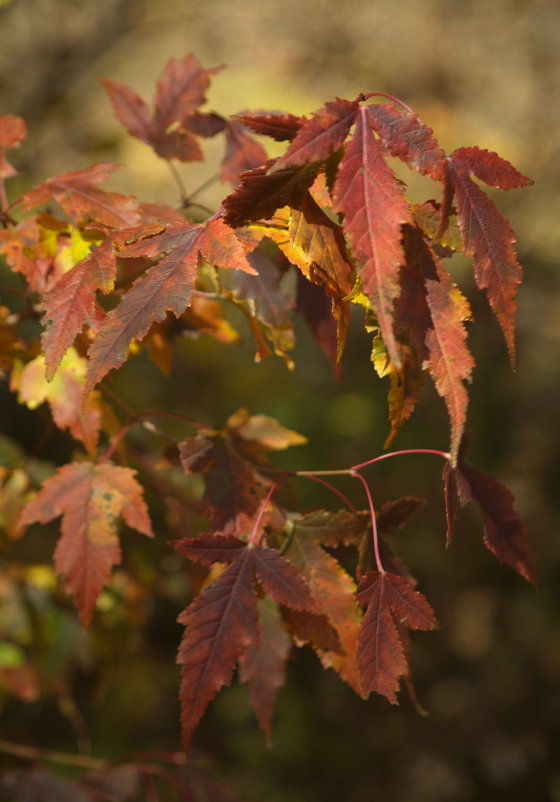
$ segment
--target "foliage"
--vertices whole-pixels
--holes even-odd
[[[201,139],[223,135],[226,141],[219,179],[234,186],[216,213],[200,221],[198,204],[181,189],[179,208],[155,205],[100,188],[117,165],[99,164],[48,179],[9,206],[3,181],[16,173],[6,154],[26,138],[25,122],[11,114],[0,118],[1,250],[11,270],[23,276],[24,309],[2,308],[2,363],[20,403],[33,409],[48,401],[52,420],[84,449],[39,483],[29,460],[5,469],[2,502],[7,544],[19,538],[28,525],[62,519],[53,563],[86,628],[120,555],[117,518],[142,534],[154,536],[141,486],[168,491],[179,472],[204,487],[194,507],[207,519],[205,534],[176,535],[173,545],[182,556],[210,570],[180,619],[186,630],[180,648],[183,745],[186,751],[208,704],[239,668],[239,679],[248,685],[256,717],[269,739],[275,697],[283,681],[291,645],[310,644],[321,660],[365,699],[373,690],[395,703],[402,678],[408,678],[409,629],[434,630],[436,617],[409,570],[381,539],[382,533],[405,524],[423,502],[411,497],[396,499],[376,512],[363,468],[387,457],[422,452],[443,458],[449,543],[459,507],[476,500],[484,519],[484,544],[502,561],[534,583],[526,532],[505,486],[465,462],[468,388],[475,362],[466,344],[470,305],[443,262],[456,252],[472,258],[476,287],[485,291],[514,364],[516,297],[521,277],[512,228],[474,179],[506,191],[532,183],[496,153],[470,146],[446,155],[429,127],[406,104],[379,93],[331,101],[308,117],[269,112],[243,113],[230,120],[201,109],[214,69],[206,69],[192,55],[170,62],[158,82],[153,110],[128,86],[106,78],[102,81],[118,118],[129,132],[169,163],[202,160]],[[387,453],[346,469],[286,472],[275,467],[268,455],[306,440],[267,416],[237,410],[218,430],[186,417],[182,421],[195,432],[165,450],[153,445],[153,460],[124,466],[123,438],[138,424],[157,438],[166,434],[152,422],[168,412],[128,410],[107,382],[106,376],[142,350],[165,372],[178,334],[186,330],[230,343],[237,338],[223,310],[233,305],[247,322],[258,360],[277,354],[293,370],[294,311],[299,312],[335,369],[343,356],[351,307],[359,308],[373,340],[371,360],[376,373],[389,379],[389,445],[413,411],[426,373],[444,402],[450,422],[449,453],[425,448]],[[297,476],[308,476],[336,492],[346,506],[336,512],[299,510],[292,488]],[[441,199],[411,203],[393,169],[393,157],[441,185]],[[32,666],[21,656],[7,673],[0,658],[0,682],[21,699],[40,692],[29,678]],[[322,475],[349,475],[363,486],[368,508],[360,511]],[[271,160],[251,132],[288,144],[283,155]],[[41,316],[41,344],[23,333],[22,320]],[[23,778],[15,773],[1,788],[6,797]],[[110,798],[125,799],[131,793],[129,781]],[[182,506],[193,505],[192,494],[185,491]],[[30,215],[15,219],[18,204]],[[87,789],[83,799],[99,798]]]

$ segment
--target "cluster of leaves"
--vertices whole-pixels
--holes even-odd
[[[231,343],[236,337],[223,308],[232,303],[246,317],[259,360],[276,353],[293,369],[293,312],[299,312],[334,365],[342,358],[352,303],[364,308],[365,328],[373,334],[372,363],[380,376],[389,376],[390,443],[413,410],[426,372],[444,401],[450,418],[450,451],[443,456],[449,541],[459,505],[475,500],[483,510],[485,543],[496,556],[533,582],[525,528],[514,511],[512,497],[500,483],[464,462],[467,391],[474,363],[466,343],[470,306],[442,260],[458,251],[473,259],[476,287],[485,290],[514,362],[515,299],[522,274],[514,252],[515,232],[473,178],[505,190],[532,183],[496,153],[469,146],[446,155],[431,130],[410,108],[392,98],[368,104],[373,95],[328,102],[308,118],[280,113],[241,113],[231,120],[201,110],[212,74],[191,55],[169,63],[158,83],[153,110],[129,87],[109,79],[103,82],[118,117],[128,131],[169,162],[202,160],[200,139],[225,134],[226,146],[219,177],[234,186],[217,212],[202,222],[192,215],[199,206],[182,189],[180,208],[150,204],[100,188],[116,167],[105,163],[48,179],[9,207],[3,181],[15,173],[4,153],[25,139],[25,123],[15,116],[0,116],[1,252],[10,268],[25,278],[24,309],[0,308],[2,365],[20,402],[32,409],[48,401],[53,422],[82,444],[84,456],[59,468],[30,499],[31,483],[20,477],[19,508],[10,518],[9,538],[17,538],[29,524],[63,518],[54,567],[77,605],[82,625],[87,626],[113,566],[120,561],[117,519],[146,536],[154,536],[136,470],[112,462],[121,438],[142,415],[135,412],[121,429],[106,375],[143,347],[163,372],[168,371],[174,338],[186,331]],[[437,619],[408,569],[378,536],[406,523],[422,501],[400,498],[375,512],[360,465],[342,471],[365,484],[370,510],[302,513],[293,502],[292,477],[274,468],[267,454],[306,441],[272,419],[240,410],[219,431],[190,420],[197,432],[178,444],[177,461],[186,475],[198,475],[205,485],[201,505],[209,523],[206,534],[176,538],[175,547],[189,560],[211,567],[204,588],[179,618],[186,628],[180,649],[182,718],[185,748],[211,699],[239,668],[263,730],[270,736],[272,710],[291,645],[311,644],[325,667],[332,667],[358,694],[381,693],[394,703],[402,676],[407,676],[408,629],[435,629]],[[441,199],[410,204],[387,158],[395,157],[441,185]],[[283,155],[271,160],[249,131],[289,143]],[[19,325],[24,317],[41,317],[41,343],[23,338]],[[337,555],[354,547],[355,578]],[[13,507],[14,473],[2,477]],[[31,215],[15,220],[18,203]],[[286,273],[297,276],[287,290]]]

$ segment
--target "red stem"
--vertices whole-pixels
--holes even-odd
[[[374,92],[367,94],[362,94],[360,97],[360,101],[364,101],[369,99],[373,97],[383,97],[393,101],[400,105],[408,111],[413,114],[415,114],[414,110],[407,104],[401,100],[390,94],[385,93],[381,92]]]
[[[379,545],[375,511],[370,490],[366,480],[359,472],[353,472],[353,475],[361,481],[364,487],[368,500],[372,524],[372,529],[373,547],[377,568],[380,573],[386,573],[382,563],[379,550]]]
[[[323,479],[319,477],[312,474],[305,474],[308,478],[313,480],[327,487],[338,496],[342,499],[352,512],[357,512],[357,509],[354,505],[343,493],[330,483]]]
[[[410,454],[432,454],[440,456],[447,460],[450,460],[450,454],[439,450],[429,449],[406,449],[404,450],[396,451],[383,454],[365,462],[352,466],[351,470],[356,471],[362,468],[379,461],[395,456]]]
[[[254,525],[249,538],[248,545],[250,547],[256,546],[259,533],[260,525],[268,504],[277,487],[277,483],[273,483],[270,488],[265,499],[262,504],[255,520]]]

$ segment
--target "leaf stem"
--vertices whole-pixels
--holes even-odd
[[[187,205],[187,195],[186,190],[181,177],[177,169],[171,161],[167,160],[166,161],[167,164],[179,191],[181,204],[183,208]]]
[[[390,94],[385,93],[381,92],[372,92],[374,93],[362,94],[358,97],[360,101],[364,101],[372,98],[373,97],[383,97],[393,101],[400,105],[404,108],[410,113],[415,114],[414,110],[407,104],[398,98]]]
[[[311,474],[305,474],[308,478],[313,480],[327,487],[338,496],[342,499],[352,512],[357,512],[357,509],[353,503],[337,488],[327,481],[322,479],[318,476]]]
[[[450,454],[439,450],[429,449],[407,449],[403,450],[395,451],[380,455],[372,459],[356,465],[352,466],[351,471],[355,471],[382,460],[397,456],[409,454],[432,454],[440,456],[446,460],[450,460]]]
[[[250,547],[257,545],[257,538],[258,540],[260,526],[267,506],[278,485],[275,481],[271,486],[264,501],[263,501],[256,518],[249,538],[248,545]]]
[[[380,573],[386,573],[382,563],[379,548],[379,543],[376,519],[375,510],[370,490],[366,480],[359,472],[355,471],[351,474],[359,479],[363,484],[367,497],[370,511],[372,526],[373,547],[377,568]]]
[[[330,470],[299,471],[295,471],[294,475],[299,476],[315,477],[319,476],[330,475],[346,475],[352,473],[353,467],[348,469]]]

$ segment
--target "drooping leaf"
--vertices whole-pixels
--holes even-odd
[[[385,147],[391,156],[398,157],[419,172],[436,180],[442,180],[446,169],[445,155],[434,136],[432,129],[424,123],[416,114],[397,106],[391,102],[385,102],[374,105],[367,106],[368,115],[372,126],[382,139]]]
[[[332,302],[326,294],[324,287],[311,282],[298,270],[297,275],[297,290],[296,311],[301,314],[316,341],[325,354],[332,365],[335,377],[338,378],[340,371],[340,365],[337,360],[339,349],[338,325],[333,315]]]
[[[7,160],[5,154],[5,150],[17,148],[25,138],[27,134],[27,128],[24,120],[16,115],[9,114],[7,115],[0,115],[0,180],[11,177],[17,174],[16,170]]]
[[[134,471],[108,462],[97,464],[82,462],[64,465],[51,477],[46,480],[38,494],[25,508],[20,519],[21,528],[35,522],[46,523],[62,515],[61,534],[54,555],[57,574],[63,578],[66,589],[75,599],[83,627],[88,625],[98,596],[108,580],[112,566],[120,562],[121,553],[117,534],[116,519],[121,515],[129,526],[146,535],[153,536],[141,486],[137,482]]]
[[[499,561],[508,565],[532,584],[536,582],[533,562],[528,543],[528,533],[524,523],[513,508],[514,500],[512,494],[503,484],[493,477],[464,462],[468,439],[464,437],[461,446],[457,468],[447,463],[443,473],[447,519],[448,523],[447,542],[451,540],[456,517],[457,499],[463,508],[469,501],[476,501],[483,515],[484,543]]]
[[[322,650],[318,653],[324,667],[333,667],[341,677],[345,681],[359,694],[360,690],[356,669],[355,659],[357,639],[362,616],[355,598],[356,584],[335,558],[328,553],[313,538],[300,535],[306,529],[300,527],[292,541],[289,553],[306,577],[321,613],[325,615],[337,634],[341,649],[334,651]]]
[[[453,192],[456,201],[458,220],[464,244],[464,254],[473,257],[476,283],[479,289],[486,289],[490,305],[503,331],[511,361],[515,362],[515,347],[514,332],[518,286],[522,279],[522,270],[515,253],[513,246],[517,240],[512,228],[490,199],[469,176],[475,175],[495,185],[505,188],[527,185],[531,182],[519,173],[507,162],[494,154],[474,148],[465,148],[454,152],[448,159],[448,171],[450,184],[449,203]]]
[[[160,260],[136,280],[121,302],[105,319],[91,349],[89,370],[86,385],[86,393],[110,370],[121,365],[126,358],[130,342],[134,339],[143,339],[152,323],[164,319],[169,310],[178,318],[189,304],[195,284],[201,255],[212,265],[255,273],[233,231],[219,219],[213,219],[204,224],[195,225],[186,221],[168,226],[163,232],[126,246],[119,252],[122,257],[144,256]]]
[[[399,688],[400,677],[407,673],[407,660],[397,624],[412,629],[430,630],[437,628],[437,621],[426,599],[402,577],[388,572],[369,571],[362,576],[358,590],[358,598],[361,604],[367,606],[358,638],[357,661],[362,692],[365,698],[373,691],[386,696],[392,704],[397,704],[396,694]]]
[[[315,611],[315,605],[306,582],[293,565],[274,550],[260,546],[250,546],[231,536],[216,535],[193,539],[184,538],[175,545],[178,551],[188,558],[206,563],[215,561],[228,563],[228,567],[192,603],[178,619],[187,627],[178,655],[178,661],[182,666],[181,697],[184,747],[188,747],[191,737],[208,704],[220,689],[231,682],[235,665],[249,647],[259,643],[257,601],[253,577],[256,576],[266,592],[277,602],[298,610]]]
[[[288,168],[325,161],[330,155],[342,146],[355,119],[359,106],[359,100],[349,101],[336,98],[314,113],[301,127],[285,153],[271,168],[274,172]]]
[[[131,87],[115,80],[102,78],[101,83],[107,92],[116,116],[130,134],[147,144],[151,144],[154,131],[153,119],[149,109],[146,104]]]
[[[399,270],[405,259],[401,243],[401,225],[411,221],[411,212],[391,170],[384,161],[380,143],[373,136],[369,127],[366,108],[361,108],[357,114],[355,133],[343,157],[338,171],[333,194],[336,211],[345,215],[343,225],[359,267],[363,290],[370,300],[378,320],[383,340],[393,363],[399,368],[400,361],[393,328],[394,302],[399,292]]]
[[[239,679],[248,685],[252,705],[261,728],[265,734],[270,746],[272,739],[272,715],[278,690],[284,685],[286,670],[286,661],[292,644],[276,605],[270,597],[265,597],[258,602],[259,620],[259,633],[258,642],[250,645],[240,660]]]
[[[106,192],[97,187],[105,181],[119,165],[105,163],[101,163],[81,170],[71,171],[59,176],[49,179],[23,196],[23,205],[25,209],[31,209],[54,200],[60,204],[70,219],[77,223],[90,220],[113,229],[135,226],[140,219],[136,199],[113,192]]]

